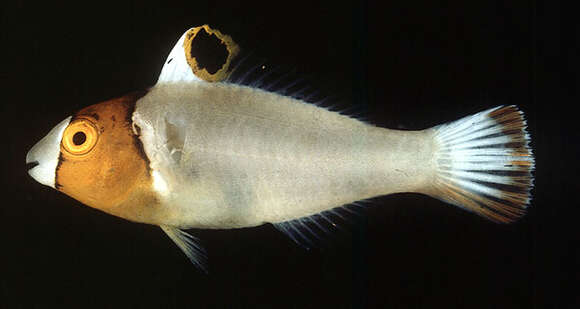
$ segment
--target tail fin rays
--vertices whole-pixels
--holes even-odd
[[[493,108],[434,128],[436,141],[438,148],[435,155],[437,174],[435,181],[435,197],[473,212],[493,221],[501,223],[510,223],[523,216],[530,201],[530,191],[533,185],[533,172],[535,163],[531,148],[529,146],[530,139],[526,129],[526,123],[521,112],[513,105]]]

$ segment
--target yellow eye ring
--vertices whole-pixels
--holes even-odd
[[[99,133],[95,125],[91,120],[80,118],[72,121],[63,133],[62,142],[62,147],[71,154],[76,155],[82,155],[86,154],[92,150],[98,141]]]

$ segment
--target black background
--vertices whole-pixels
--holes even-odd
[[[575,70],[577,35],[571,7],[536,2],[472,1],[397,1],[380,4],[301,1],[234,2],[194,1],[167,4],[163,1],[36,3],[18,0],[2,4],[1,20],[2,197],[0,212],[0,307],[164,307],[251,307],[528,308],[563,308],[577,306],[578,258],[577,203],[578,115],[571,109],[577,104]],[[269,225],[241,230],[193,230],[209,251],[211,272],[207,276],[196,269],[158,227],[132,223],[101,213],[34,181],[26,173],[24,158],[29,148],[60,121],[81,107],[153,85],[173,44],[187,28],[207,23],[231,35],[245,50],[304,75],[314,87],[358,107],[369,122],[390,128],[421,129],[501,104],[516,104],[526,113],[537,163],[535,195],[528,215],[514,225],[497,225],[425,196],[405,194],[376,198],[361,226],[332,249],[304,251]]]

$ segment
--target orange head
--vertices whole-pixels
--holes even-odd
[[[151,191],[151,178],[148,159],[143,149],[138,134],[139,129],[133,126],[131,118],[136,102],[144,93],[134,93],[129,95],[90,106],[83,109],[59,124],[44,138],[31,149],[27,156],[27,162],[35,162],[39,164],[29,171],[30,175],[42,184],[48,185],[90,206],[130,220],[143,222],[154,223],[154,207],[158,204],[154,195]]]

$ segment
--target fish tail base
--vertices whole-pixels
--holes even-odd
[[[533,186],[533,172],[536,164],[530,145],[530,137],[526,130],[526,123],[523,113],[514,105],[496,107],[434,128],[436,148],[434,160],[436,173],[432,195],[439,199],[475,213],[483,217],[498,223],[512,223],[524,215],[531,199],[530,192]]]

